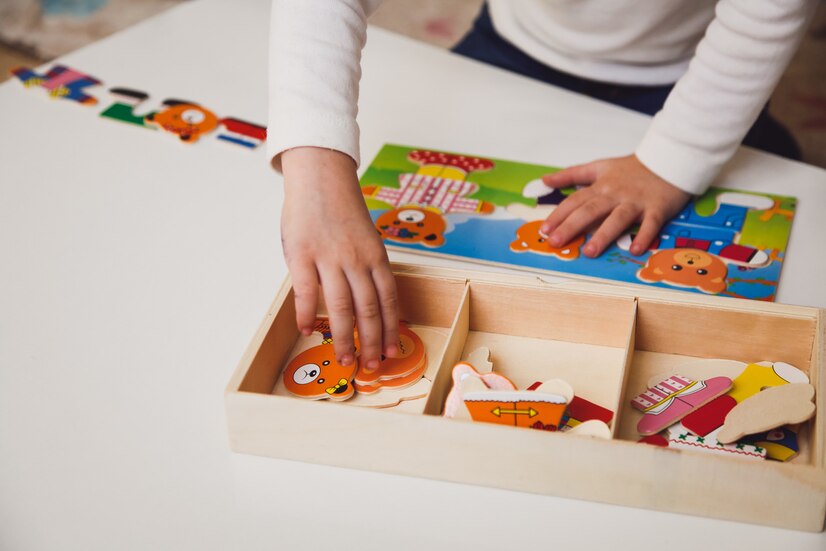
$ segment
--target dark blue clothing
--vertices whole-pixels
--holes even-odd
[[[559,71],[532,58],[500,36],[494,29],[486,4],[467,35],[453,48],[454,52],[522,75],[600,100],[640,112],[653,115],[661,109],[674,84],[651,86],[621,85],[590,80]],[[802,157],[798,145],[787,129],[770,115],[767,104],[744,139],[743,144],[798,161]]]

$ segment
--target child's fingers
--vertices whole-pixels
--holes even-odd
[[[359,363],[369,371],[373,371],[379,368],[382,345],[382,324],[381,309],[372,277],[367,271],[349,272],[347,275],[353,298],[355,309],[355,316],[358,329],[360,352]]]
[[[353,331],[353,304],[348,281],[342,272],[337,269],[320,271],[322,288],[329,317],[335,351],[338,363],[345,366],[352,365],[355,360],[355,351]]]
[[[542,176],[542,180],[547,186],[555,188],[562,187],[566,187],[579,184],[590,184],[596,179],[597,173],[597,168],[596,163],[587,163],[587,164],[572,166],[555,173],[553,173]]]
[[[317,314],[318,298],[318,275],[314,263],[302,261],[293,263],[290,267],[295,302],[297,327],[305,336],[311,334]]]
[[[395,279],[388,266],[385,264],[373,270],[372,277],[376,287],[380,304],[383,327],[383,334],[382,338],[384,354],[389,357],[394,357],[398,354],[399,326],[398,298]]]
[[[548,236],[565,221],[568,216],[583,204],[588,201],[591,196],[590,187],[579,191],[568,197],[554,209],[543,224],[540,231],[544,236]]]
[[[627,203],[623,203],[614,208],[605,220],[583,248],[583,254],[589,257],[597,257],[613,242],[632,224],[638,219],[639,214],[637,208]]]
[[[588,227],[601,220],[610,213],[613,207],[612,201],[603,196],[595,196],[574,210],[549,236],[549,241],[552,247],[561,247],[568,243],[579,235],[585,232]]]
[[[635,255],[641,255],[646,251],[658,233],[663,223],[662,217],[649,213],[643,217],[640,229],[632,242],[630,248],[630,252]]]

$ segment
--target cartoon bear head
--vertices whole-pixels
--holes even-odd
[[[695,288],[710,294],[718,294],[726,290],[727,265],[716,256],[701,250],[686,248],[660,250],[651,255],[642,269],[637,273],[637,277],[641,280],[649,283],[660,282],[681,287]]]
[[[510,245],[511,251],[518,253],[529,251],[538,254],[554,256],[563,260],[573,260],[579,257],[580,251],[580,247],[585,243],[585,236],[582,235],[565,245],[559,248],[551,246],[547,239],[547,237],[540,233],[543,220],[535,220],[523,224],[516,232],[517,238]]]
[[[416,206],[405,206],[400,208],[389,210],[380,215],[376,222],[376,226],[382,238],[400,243],[419,243],[428,247],[441,247],[445,242],[444,234],[446,230],[446,222],[442,215],[432,210]]]
[[[321,344],[302,352],[291,361],[284,370],[283,379],[286,389],[292,394],[300,397],[312,399],[330,399],[334,401],[346,400],[354,394],[354,387],[352,383],[356,370],[357,365],[343,366],[337,362],[333,344]]]
[[[159,112],[150,114],[144,118],[147,122],[158,125],[166,131],[177,135],[182,142],[196,142],[200,136],[208,133],[215,129],[219,123],[217,116],[211,111],[196,104],[174,100],[168,100],[163,104],[167,107]]]

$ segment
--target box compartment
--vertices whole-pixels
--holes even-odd
[[[824,327],[822,310],[658,291],[589,284],[551,286],[533,278],[396,265],[402,315],[407,321],[447,331],[433,382],[422,413],[354,407],[343,404],[272,395],[277,377],[298,341],[291,288],[286,282],[227,386],[225,398],[231,448],[239,452],[538,493],[820,532],[826,513],[826,468],[824,464]],[[629,395],[652,373],[688,359],[719,357],[744,361],[785,360],[808,372],[817,392],[817,414],[809,426],[805,459],[795,464],[747,460],[638,444],[626,431],[634,416]],[[520,386],[551,377],[565,378],[576,390],[615,411],[614,439],[608,440],[441,418],[441,411],[450,386],[452,365],[480,345],[491,347],[495,369],[505,374]]]

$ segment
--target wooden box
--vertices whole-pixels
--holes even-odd
[[[433,378],[429,395],[413,408],[371,409],[342,402],[312,401],[272,394],[278,378],[298,339],[291,286],[286,282],[228,384],[225,399],[231,447],[238,452],[474,484],[811,531],[822,531],[826,514],[826,397],[824,310],[745,301],[647,289],[585,283],[550,285],[530,276],[508,276],[398,265],[395,270],[403,319],[444,335],[428,352]],[[745,362],[786,361],[807,372],[816,390],[816,416],[801,429],[801,454],[791,462],[762,461],[639,444],[634,429],[638,415],[628,400],[643,389],[648,378],[696,358],[723,358]],[[441,412],[452,383],[451,367],[480,344],[491,348],[495,368],[521,387],[536,381],[560,376],[595,401],[615,411],[611,441],[442,418]],[[502,462],[502,449],[511,451]]]

